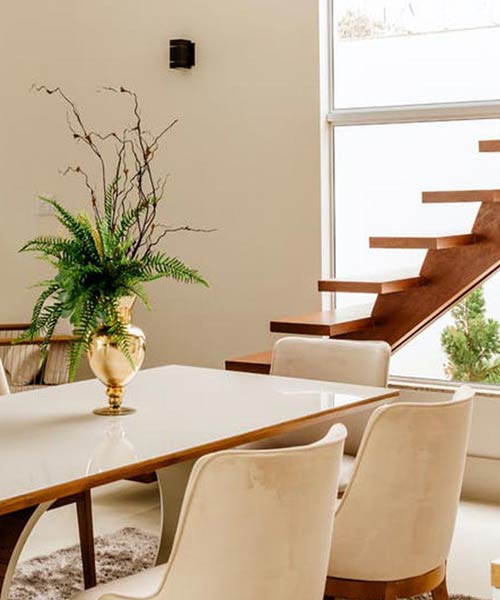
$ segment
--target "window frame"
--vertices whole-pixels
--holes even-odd
[[[336,129],[340,127],[442,122],[474,120],[487,120],[500,119],[500,99],[480,101],[451,102],[359,107],[336,109],[334,104],[335,98],[335,75],[334,8],[335,0],[322,0],[320,6],[320,66],[322,130],[321,143],[321,218],[322,278],[336,278],[336,240],[335,153],[336,149],[335,136]],[[415,385],[419,384],[439,388],[445,387],[450,388],[457,387],[461,383],[452,381],[410,377],[390,376],[391,380],[397,380]],[[329,310],[336,307],[336,293],[322,292],[322,310]],[[487,389],[494,394],[494,390],[500,390],[500,386],[477,383],[472,386],[478,389]]]

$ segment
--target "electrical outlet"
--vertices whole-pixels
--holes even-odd
[[[54,216],[54,207],[49,204],[45,202],[40,198],[37,198],[38,204],[38,216],[43,217]],[[53,195],[47,194],[42,195],[49,199],[54,199]]]

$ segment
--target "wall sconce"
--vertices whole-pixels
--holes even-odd
[[[189,40],[179,39],[170,40],[170,68],[174,69],[181,68],[189,69],[195,65],[195,43]]]

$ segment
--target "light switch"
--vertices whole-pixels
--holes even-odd
[[[37,209],[38,216],[42,217],[53,216],[55,213],[53,206],[45,202],[41,198],[37,198],[38,204],[38,211]],[[51,199],[53,199],[53,195],[44,194],[44,197]]]

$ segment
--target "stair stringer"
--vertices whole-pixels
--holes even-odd
[[[471,232],[477,236],[477,244],[441,250],[428,250],[419,274],[425,279],[423,286],[398,293],[378,296],[373,308],[372,316],[374,327],[336,337],[347,339],[386,340],[395,352],[415,337],[496,272],[500,270],[500,204],[482,202]]]

